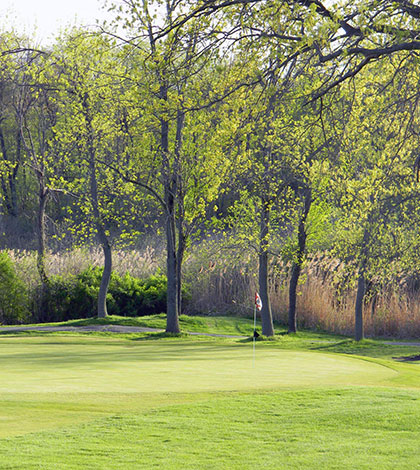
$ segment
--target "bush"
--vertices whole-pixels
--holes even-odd
[[[0,324],[17,324],[22,323],[29,318],[28,299],[28,294],[24,283],[17,276],[13,263],[8,254],[4,252],[0,252]]]
[[[44,316],[44,321],[61,321],[92,316],[96,314],[97,299],[102,273],[102,268],[96,267],[90,267],[77,275],[69,277],[55,276],[51,278],[48,299],[48,314]],[[107,298],[108,314],[113,315],[136,317],[166,312],[166,303],[167,281],[166,276],[162,275],[151,276],[147,279],[141,279],[134,277],[127,272],[123,277],[113,271],[111,278]],[[187,292],[183,291],[184,296],[187,297]]]

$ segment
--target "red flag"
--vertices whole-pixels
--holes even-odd
[[[262,302],[260,297],[257,291],[255,294],[255,305],[257,310],[260,311],[262,310]]]

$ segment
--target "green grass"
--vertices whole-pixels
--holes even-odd
[[[253,330],[253,320],[249,318],[218,316],[194,316],[180,315],[180,326],[183,331],[194,332],[214,333],[236,335],[250,335]],[[38,326],[79,326],[102,325],[117,325],[166,329],[166,314],[158,314],[149,316],[137,317],[132,317],[110,316],[106,318],[92,318],[72,320],[66,322],[48,323],[42,324]],[[275,330],[278,332],[285,331],[280,326]]]
[[[420,348],[416,346],[411,346],[409,342],[407,345],[399,344],[389,344],[379,340],[372,340],[368,339],[357,342],[349,338],[341,340],[338,340],[329,344],[324,344],[312,347],[314,350],[362,356],[378,358],[391,359],[401,356],[420,355]],[[420,345],[420,340],[417,341]]]
[[[200,397],[197,401],[186,404],[174,404],[133,413],[115,413],[111,416],[49,432],[42,432],[0,441],[0,452],[4,458],[2,468],[55,468],[66,469],[77,468],[148,469],[152,468],[185,469],[254,469],[261,468],[284,469],[410,469],[418,468],[420,402],[420,393],[363,388],[355,390],[281,391],[266,393],[238,393],[225,396]]]
[[[292,336],[279,335],[274,341],[257,341],[255,359],[250,341],[234,339],[138,334],[127,335],[11,334],[0,336],[0,469],[258,469],[417,469],[420,446],[420,364],[395,362],[392,357],[419,353],[419,348],[385,344],[370,340],[356,343],[351,340],[318,333],[303,332]],[[213,332],[230,334],[234,328],[248,328],[250,320],[239,321],[226,319],[222,322],[213,317],[191,318],[190,326]]]
[[[189,332],[219,334],[231,335],[248,336],[252,335],[254,326],[252,318],[242,317],[210,316],[194,316],[180,315],[179,321],[182,332]],[[104,325],[116,325],[140,327],[155,328],[164,330],[166,327],[166,314],[157,314],[153,315],[140,317],[132,317],[110,316],[103,318],[91,317],[91,318],[71,320],[62,322],[22,325],[23,326],[70,326],[74,327],[81,326]],[[291,336],[293,338],[300,338],[304,340],[336,341],[341,337],[337,335],[333,335],[323,332],[304,331]],[[287,329],[282,325],[274,323],[275,333],[286,338],[290,336],[285,336]],[[257,330],[261,333],[261,323],[258,318],[257,323]],[[7,327],[3,328],[0,325],[0,334],[7,332]]]

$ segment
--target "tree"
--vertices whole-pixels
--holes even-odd
[[[64,169],[56,176],[70,192],[76,196],[75,204],[85,218],[75,224],[85,237],[89,238],[90,233],[95,232],[104,253],[104,268],[98,295],[97,315],[104,318],[107,314],[106,298],[112,270],[112,235],[110,229],[115,226],[115,233],[133,218],[132,207],[123,196],[131,190],[110,167],[118,165],[126,157],[127,139],[126,123],[130,119],[126,100],[127,96],[123,81],[115,77],[124,75],[124,63],[105,38],[98,36],[91,37],[81,34],[74,34],[66,38],[63,47],[54,52],[56,78],[59,94],[57,98],[60,114],[60,118],[54,127],[55,144],[63,153]]]
[[[4,212],[8,217],[7,222],[13,229],[21,207],[19,207],[18,180],[19,174],[25,171],[20,117],[29,111],[28,102],[24,97],[27,92],[22,86],[26,72],[31,63],[39,59],[43,52],[30,47],[28,39],[11,33],[2,33],[0,37],[0,61],[1,65],[0,80],[0,152],[1,156],[0,171],[0,186],[3,198]],[[26,187],[22,190],[30,193],[30,188]]]
[[[44,82],[43,75],[50,64],[47,56],[37,56],[28,57],[17,79],[17,91],[15,111],[20,135],[20,141],[27,158],[27,163],[36,179],[38,187],[37,231],[37,266],[43,288],[41,307],[44,311],[46,307],[45,301],[49,286],[49,279],[45,266],[45,257],[47,240],[46,229],[46,207],[51,195],[61,192],[60,188],[55,187],[53,181],[55,166],[60,157],[56,150],[52,141],[53,127],[56,121],[56,108],[51,83]]]
[[[401,82],[387,81],[394,73],[391,61],[386,68],[382,66],[380,76],[375,68],[366,69],[357,95],[352,91],[354,99],[353,111],[347,125],[340,153],[340,170],[334,177],[342,216],[337,227],[336,253],[352,265],[357,281],[357,292],[355,304],[355,339],[358,341],[364,338],[363,321],[363,307],[367,280],[374,274],[381,276],[381,271],[386,271],[386,266],[400,256],[400,248],[396,242],[402,224],[406,221],[404,207],[418,196],[412,173],[412,147],[415,136],[412,131],[413,121],[418,104],[418,98],[412,102],[413,83],[409,77],[403,87]]]
[[[262,303],[261,315],[262,323],[262,334],[266,336],[274,336],[274,331],[269,292],[269,258],[279,238],[275,236],[278,225],[284,223],[285,216],[284,203],[285,190],[287,186],[287,178],[285,170],[289,158],[288,133],[291,128],[291,115],[287,113],[284,98],[292,84],[287,76],[285,80],[278,79],[257,87],[250,89],[242,109],[243,122],[239,129],[239,134],[244,142],[243,148],[245,164],[239,174],[235,175],[234,186],[239,188],[239,198],[231,209],[230,229],[247,248],[254,248],[258,256],[258,288]]]
[[[287,170],[288,178],[288,185],[294,196],[294,210],[291,219],[291,224],[293,228],[286,257],[291,264],[289,291],[288,332],[293,334],[297,329],[297,318],[296,311],[298,282],[308,253],[318,234],[316,229],[318,210],[326,201],[330,174],[334,173],[337,165],[336,156],[341,146],[342,136],[347,121],[349,104],[344,98],[339,89],[325,97],[319,103],[313,102],[309,106],[307,97],[311,95],[313,87],[323,80],[322,74],[317,80],[313,78],[314,69],[307,64],[296,83],[292,102],[294,106],[289,106],[288,111],[291,115],[291,126],[290,133],[292,137],[290,144],[291,156]]]
[[[243,27],[243,37],[257,42],[270,40],[281,43],[288,49],[287,62],[294,60],[299,55],[310,53],[317,58],[319,66],[331,72],[329,78],[321,84],[316,96],[320,97],[339,84],[356,76],[369,64],[396,53],[403,52],[410,54],[420,49],[418,22],[420,18],[420,6],[406,0],[389,0],[381,1],[371,0],[345,1],[332,4],[318,0],[202,0],[196,3],[191,12],[182,16],[174,23],[161,32],[161,36],[196,18],[205,17],[223,12]],[[287,18],[283,28],[276,28],[276,19]],[[237,29],[233,33],[238,35]]]
[[[237,120],[231,113],[228,117],[222,104],[223,98],[232,93],[223,82],[230,68],[218,65],[219,53],[212,47],[209,30],[213,29],[211,22],[204,19],[195,21],[160,38],[160,32],[173,24],[182,15],[187,2],[165,2],[166,10],[162,16],[155,14],[162,2],[130,1],[119,6],[128,34],[123,43],[140,56],[141,64],[132,77],[138,96],[142,96],[139,113],[141,117],[136,125],[138,139],[133,154],[138,159],[127,169],[125,179],[150,193],[161,206],[163,212],[167,257],[167,332],[176,333],[180,331],[178,319],[181,303],[182,264],[187,246],[191,238],[205,220],[209,204],[216,199],[229,163],[221,150],[226,148]]]

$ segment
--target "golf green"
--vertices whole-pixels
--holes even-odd
[[[332,469],[418,469],[420,433],[417,424],[420,419],[420,370],[416,364],[400,364],[385,360],[305,350],[287,350],[272,344],[257,344],[254,358],[252,344],[223,340],[148,338],[129,339],[111,337],[46,335],[42,336],[0,336],[0,469],[81,469],[223,469],[253,470],[257,468],[311,470],[315,468]]]
[[[94,393],[98,392],[117,393],[186,392],[222,391],[295,387],[366,385],[377,385],[394,377],[398,373],[380,364],[342,355],[273,349],[256,349],[254,361],[252,346],[227,343],[182,341],[133,341],[96,338],[66,337],[0,338],[1,367],[0,372],[0,393],[38,393],[47,392],[70,393]]]

